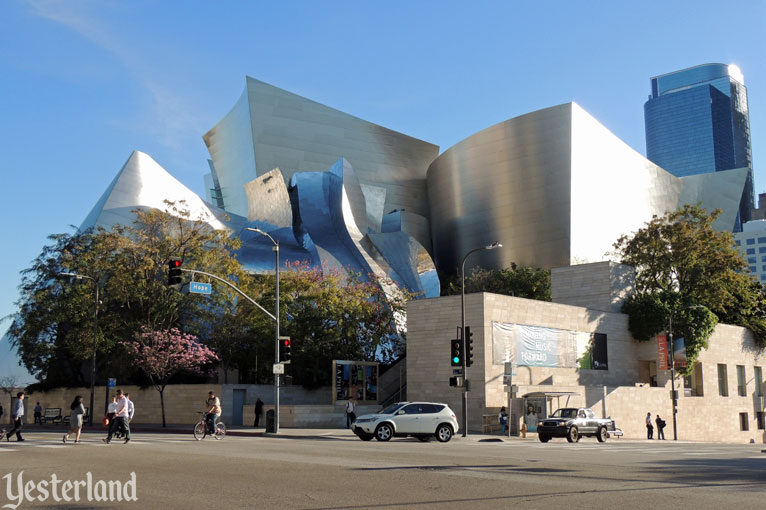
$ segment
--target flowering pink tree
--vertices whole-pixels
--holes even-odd
[[[199,343],[194,335],[182,334],[178,329],[160,330],[150,330],[145,327],[133,342],[127,342],[123,344],[137,366],[146,373],[154,387],[160,394],[162,414],[162,426],[166,426],[164,403],[164,391],[168,382],[176,373],[183,372],[202,373],[202,367],[219,359],[215,353],[203,344]]]

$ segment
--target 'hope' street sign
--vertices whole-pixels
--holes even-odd
[[[211,284],[209,283],[193,282],[193,281],[189,283],[189,292],[194,293],[203,294],[207,294],[207,295],[211,294]]]

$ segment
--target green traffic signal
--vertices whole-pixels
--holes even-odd
[[[451,342],[451,366],[462,367],[463,363],[463,355],[464,357],[463,348],[463,344],[462,340],[458,339],[452,339]]]

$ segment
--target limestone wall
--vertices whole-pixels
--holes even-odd
[[[649,411],[654,418],[658,412],[668,424],[665,435],[672,438],[671,384],[669,371],[657,371],[657,388],[642,383],[639,373],[640,362],[657,363],[657,341],[635,342],[627,331],[627,316],[619,313],[484,293],[465,295],[466,324],[474,331],[474,363],[467,373],[471,384],[468,402],[468,427],[471,432],[482,432],[483,415],[496,414],[500,406],[508,405],[508,393],[504,392],[502,364],[492,364],[492,322],[523,324],[607,334],[608,370],[584,370],[572,368],[517,367],[513,383],[518,386],[518,397],[534,392],[574,392],[567,405],[592,407],[597,415],[612,417],[625,432],[626,437],[646,438],[644,418]],[[766,442],[766,433],[757,427],[756,414],[764,411],[765,398],[757,394],[754,367],[760,367],[766,377],[766,356],[756,349],[750,332],[740,327],[719,325],[710,339],[710,348],[700,353],[698,381],[702,381],[702,396],[691,396],[691,387],[686,393],[683,378],[677,377],[676,384],[679,394],[677,422],[679,439],[732,442]],[[456,337],[456,329],[460,324],[460,295],[413,301],[408,304],[408,396],[410,400],[446,402],[460,416],[462,407],[462,391],[447,384],[453,370],[449,361],[449,340]],[[727,365],[728,396],[719,396],[717,364]],[[745,367],[745,396],[738,395],[737,364]],[[520,418],[522,401],[519,397],[514,402],[515,421]],[[740,413],[746,413],[748,430],[741,430]],[[761,382],[761,395],[766,394],[766,387]]]
[[[187,385],[168,385],[164,392],[166,424],[171,425],[193,425],[199,418],[198,411],[204,411],[205,403],[210,390],[221,396],[221,385],[213,384],[189,384]],[[59,388],[52,391],[28,393],[25,402],[28,422],[32,422],[33,409],[38,401],[43,408],[61,408],[64,416],[68,415],[70,406],[76,394],[82,396],[86,407],[89,407],[90,392],[89,388]],[[142,389],[137,386],[118,386],[122,391],[130,394],[135,406],[134,422],[144,424],[162,424],[162,418],[159,392],[152,387]],[[94,422],[104,416],[105,387],[97,386],[95,390]],[[113,395],[116,388],[110,389],[109,395]]]

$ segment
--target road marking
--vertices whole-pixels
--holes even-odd
[[[61,448],[66,448],[68,447],[63,445],[45,444],[32,444],[31,447],[44,448],[58,449]]]

